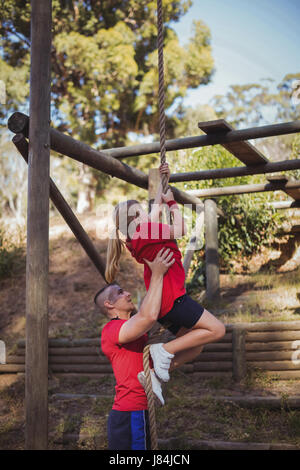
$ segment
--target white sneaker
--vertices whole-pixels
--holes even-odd
[[[150,373],[152,385],[153,392],[156,396],[161,404],[164,405],[165,403],[162,393],[162,389],[161,384],[159,380],[152,369],[150,369]],[[138,373],[138,379],[141,384],[144,388],[145,390],[146,384],[146,377],[144,371],[142,371]]]
[[[166,351],[163,346],[163,343],[158,343],[150,345],[150,352],[153,362],[155,372],[159,379],[165,382],[169,381],[170,377],[168,372],[170,367],[171,361],[174,355]]]

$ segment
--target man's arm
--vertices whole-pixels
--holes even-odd
[[[119,343],[123,344],[131,342],[137,339],[152,328],[157,319],[161,306],[162,295],[163,277],[169,268],[174,262],[173,253],[168,249],[166,250],[162,249],[157,255],[155,259],[151,262],[145,260],[152,271],[151,279],[148,291],[137,314],[136,314],[123,324],[119,333]]]

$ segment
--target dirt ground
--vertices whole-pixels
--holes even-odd
[[[300,446],[300,412],[296,410],[247,410],[232,404],[221,405],[215,400],[215,396],[231,396],[242,395],[290,397],[300,395],[300,387],[297,381],[279,381],[251,372],[243,383],[237,385],[230,379],[201,379],[178,370],[174,374],[165,391],[167,406],[157,409],[158,434],[166,438],[179,436],[201,439],[217,439],[240,442],[285,442]],[[81,338],[98,337],[104,324],[93,303],[94,293],[104,285],[103,280],[69,230],[57,216],[51,219],[50,235],[49,308],[49,337]],[[65,378],[49,377],[49,417],[50,449],[105,449],[107,445],[106,434],[106,423],[114,393],[114,377],[105,374],[102,378],[72,377]],[[0,449],[24,449],[24,376],[13,374],[0,374]],[[14,276],[0,281],[0,339],[5,341],[9,353],[14,352],[17,340],[25,337],[25,267]],[[218,308],[221,314],[230,304],[234,312],[239,304],[242,310],[246,295],[257,295],[255,284],[241,269],[240,275],[221,275],[222,301]],[[126,253],[122,260],[118,282],[132,293],[136,305],[144,295],[143,268]],[[101,255],[105,258],[107,242],[97,238],[94,215],[86,215],[81,221]],[[288,257],[279,265],[278,276],[288,272],[291,278],[299,272],[297,258],[288,266]],[[300,305],[296,290],[294,302],[289,311],[285,306],[285,313],[291,319],[299,319]],[[266,265],[270,260],[263,252],[258,259],[252,261],[253,265]],[[66,393],[96,395],[65,400],[60,394]]]

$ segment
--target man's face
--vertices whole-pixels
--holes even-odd
[[[130,312],[135,308],[133,303],[132,302],[130,293],[124,290],[118,285],[112,285],[114,286],[110,286],[109,297],[108,295],[108,300],[110,304],[113,304],[114,308],[118,309],[118,311],[123,311]]]

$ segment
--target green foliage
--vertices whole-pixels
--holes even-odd
[[[226,271],[230,270],[233,261],[240,257],[247,257],[258,251],[264,245],[269,244],[276,230],[277,225],[282,221],[284,215],[269,208],[266,203],[276,200],[274,194],[267,192],[239,195],[223,196],[216,198],[217,205],[223,212],[226,217],[218,219],[219,249],[221,267]],[[240,162],[220,145],[210,147],[204,147],[195,151],[175,152],[167,158],[172,172],[182,172],[241,166]],[[253,183],[264,183],[266,178],[262,175],[256,175],[222,179],[197,181],[177,184],[181,190],[212,188],[226,186],[243,185]],[[192,289],[200,285],[205,285],[204,250],[197,251],[191,264],[191,272],[188,280],[190,284],[188,288]],[[183,253],[188,243],[188,236],[180,242]],[[195,213],[192,220],[195,225]]]
[[[0,279],[4,278],[9,277],[19,271],[25,265],[24,260],[24,251],[22,246],[15,244],[6,237],[4,231],[0,227]]]
[[[156,1],[142,0],[107,0],[102,2],[53,0],[53,10],[52,95],[53,102],[52,117],[57,127],[90,144],[121,145],[126,143],[128,131],[140,133],[154,133],[158,131],[157,15]],[[163,0],[164,12],[166,107],[171,106],[178,97],[184,97],[187,90],[209,82],[213,68],[209,28],[201,21],[195,21],[192,36],[188,44],[183,46],[171,26],[172,22],[177,22],[193,3],[189,0]],[[5,79],[9,96],[14,96],[14,106],[22,103],[28,95],[28,84],[30,33],[30,0],[7,0],[0,3],[1,23],[0,23],[2,58],[6,65]],[[14,85],[7,81],[12,72],[20,75]],[[7,110],[11,108],[9,100]],[[172,122],[173,116],[167,119]]]

